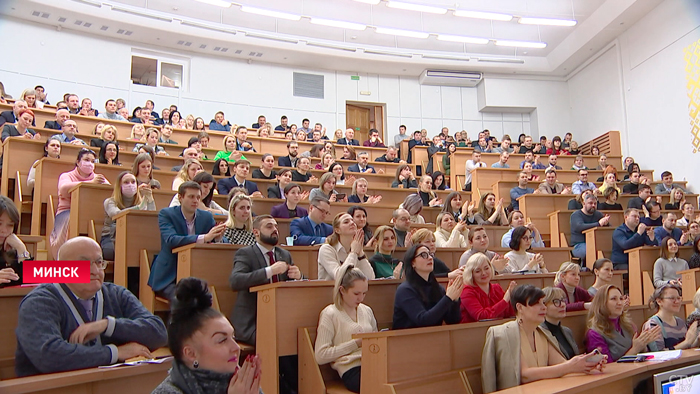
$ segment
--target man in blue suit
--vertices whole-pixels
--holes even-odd
[[[290,225],[291,236],[295,237],[294,245],[305,246],[322,244],[326,242],[326,237],[330,236],[333,232],[333,227],[323,222],[330,213],[330,201],[324,197],[314,197],[310,202],[309,211],[309,215],[302,218],[298,218],[293,220]]]
[[[362,151],[357,154],[357,164],[352,165],[348,167],[348,172],[371,173],[377,173],[374,167],[368,164],[369,160],[369,156],[366,151]],[[383,173],[383,169],[382,171],[379,173]]]
[[[221,240],[225,229],[225,223],[217,225],[211,213],[197,208],[201,200],[201,189],[199,183],[189,181],[181,184],[178,190],[178,194],[181,205],[161,209],[158,216],[159,225],[161,236],[161,250],[152,265],[148,284],[154,291],[158,295],[168,299],[173,299],[175,294],[175,286],[177,271],[177,255],[171,250],[193,243],[207,243]]]
[[[250,170],[250,162],[246,160],[239,160],[234,163],[233,173],[235,174],[231,178],[223,179],[218,182],[217,189],[220,195],[227,195],[232,188],[239,187],[244,188],[249,196],[254,197],[263,197],[256,183],[251,181],[246,181]]]

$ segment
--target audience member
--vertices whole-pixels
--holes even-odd
[[[12,110],[4,111],[0,114],[0,127],[7,123],[17,123],[20,116],[20,112],[29,108],[26,101],[22,100],[16,100],[13,104]],[[57,120],[59,119],[58,114],[59,111],[57,111]],[[55,122],[47,121],[46,124]],[[63,116],[64,112],[61,111],[61,115]],[[31,126],[35,126],[34,121]],[[46,125],[45,128],[51,128]]]
[[[262,155],[260,168],[253,170],[252,175],[252,179],[267,179],[269,180],[276,179],[276,171],[273,170],[275,163],[273,155],[269,153],[266,153]]]
[[[507,163],[509,159],[509,153],[505,151],[504,151],[502,152],[501,152],[499,157],[499,161],[492,164],[491,167],[492,168],[508,169],[510,167]]]
[[[64,122],[62,129],[63,133],[57,136],[61,141],[62,143],[66,143],[76,145],[87,145],[83,140],[74,136],[77,132],[77,125],[75,121],[69,119]]]
[[[20,223],[20,214],[12,200],[5,196],[0,195],[0,225],[4,228],[0,236],[0,243],[4,245],[3,251],[0,252],[0,288],[8,286],[19,286],[23,284],[23,261],[34,259],[28,251],[26,246],[16,234]]]
[[[375,253],[369,260],[371,266],[377,279],[386,278],[399,279],[402,277],[403,263],[398,259],[392,256],[397,244],[397,237],[394,229],[389,226],[384,225],[377,228],[373,236],[373,240]]]
[[[571,194],[571,188],[560,183],[557,180],[556,170],[551,167],[545,171],[545,181],[540,184],[538,190],[540,193],[547,194]]]
[[[237,331],[234,336],[234,330],[229,320],[218,311],[212,308],[213,298],[209,292],[207,283],[200,279],[190,277],[181,280],[178,284],[176,299],[171,305],[170,322],[168,326],[168,344],[170,352],[174,357],[168,376],[154,389],[153,394],[176,394],[214,392],[259,393],[261,383],[261,361],[256,355],[246,359],[239,368],[240,348],[233,337],[240,338],[241,334]]]
[[[418,188],[418,194],[422,201],[423,206],[430,206],[432,207],[441,205],[442,201],[432,189],[432,180],[431,176],[427,175],[423,175],[419,183]]]
[[[133,152],[138,152],[141,147],[146,146],[150,147],[157,155],[167,155],[167,153],[163,147],[158,144],[160,137],[160,130],[151,127],[146,130],[145,135],[145,142],[142,144],[136,143],[133,149]]]
[[[318,170],[328,171],[330,167],[335,161],[335,159],[331,153],[326,153],[324,154],[323,154],[321,162],[317,163],[314,168]]]
[[[309,211],[308,216],[295,219],[291,222],[290,227],[291,236],[295,238],[295,245],[304,246],[325,244],[327,238],[334,232],[333,227],[323,222],[330,213],[330,202],[326,199],[322,197],[317,197],[310,200]]]
[[[433,272],[433,255],[425,245],[413,245],[408,249],[404,258],[405,264],[405,275],[406,279],[397,289],[394,304],[393,329],[400,329],[441,325],[442,323],[453,324],[460,322],[459,299],[464,286],[461,274],[449,282],[446,292],[438,283]]]
[[[515,210],[519,210],[519,203],[518,198],[526,194],[532,194],[536,191],[532,188],[527,187],[528,183],[528,175],[524,172],[520,172],[518,179],[518,185],[510,190],[511,207]]]
[[[312,189],[309,195],[310,200],[316,197],[322,197],[327,199],[331,202],[347,202],[347,196],[343,196],[339,200],[338,196],[339,194],[337,190],[335,190],[336,184],[336,178],[334,174],[330,172],[325,172],[321,177],[319,181],[319,187]]]
[[[165,345],[167,338],[166,328],[161,319],[148,312],[134,295],[123,287],[104,281],[105,270],[107,263],[102,256],[100,246],[89,237],[75,237],[65,242],[56,255],[57,260],[90,260],[90,283],[43,284],[32,291],[20,302],[16,334],[17,346],[15,354],[15,374],[19,377],[91,368],[108,365],[134,357],[152,358],[150,351]]]
[[[696,222],[695,207],[689,202],[685,202],[680,205],[680,209],[683,214],[683,217],[677,220],[677,226],[684,227],[688,227],[689,224]]]
[[[239,160],[232,164],[234,175],[229,178],[223,179],[218,182],[217,189],[219,194],[226,195],[233,187],[243,187],[251,197],[262,197],[262,195],[259,191],[256,183],[247,180],[250,169],[250,162],[246,160]]]
[[[58,205],[56,211],[56,216],[54,222],[54,227],[49,238],[49,244],[50,256],[56,257],[61,246],[65,243],[68,238],[69,234],[71,195],[70,190],[77,185],[84,182],[96,184],[110,184],[108,180],[101,174],[94,173],[95,163],[95,154],[91,149],[83,148],[79,151],[75,164],[75,168],[71,171],[62,173],[58,179]]]
[[[665,284],[680,285],[681,275],[677,272],[684,270],[689,270],[689,265],[685,260],[678,257],[678,244],[676,240],[671,237],[667,236],[660,241],[661,250],[659,258],[655,261],[653,269],[653,282],[655,287],[658,288]]]
[[[469,229],[464,221],[456,222],[453,215],[447,212],[442,212],[437,216],[436,223],[436,229],[434,233],[436,241],[436,247],[441,248],[468,248],[468,241],[467,243]]]
[[[415,131],[413,134],[413,139],[411,139],[408,143],[408,153],[407,162],[409,163],[413,163],[412,158],[412,152],[414,147],[417,146],[423,146],[428,145],[423,142],[422,136],[423,138],[421,131]]]
[[[589,287],[588,292],[591,296],[595,296],[599,289],[607,285],[614,284],[612,283],[613,277],[613,264],[611,260],[606,258],[599,258],[594,262],[593,266],[592,271],[595,277],[595,281],[593,285]],[[629,298],[627,298],[627,302],[629,302]]]
[[[464,221],[470,225],[475,224],[474,215],[476,214],[477,204],[472,201],[466,201],[462,204],[462,198],[460,192],[452,191],[447,197],[442,209],[442,212],[447,212],[453,215],[455,222]]]
[[[469,230],[469,241],[472,247],[460,256],[459,267],[463,267],[471,256],[476,253],[482,253],[489,258],[494,269],[494,272],[498,274],[504,269],[508,260],[504,258],[492,251],[488,250],[490,243],[488,235],[484,227],[476,227]]]
[[[399,133],[395,136],[394,137],[394,142],[393,146],[397,149],[400,149],[401,142],[410,138],[405,134],[407,129],[405,125],[400,125],[399,128]]]
[[[567,312],[583,310],[588,310],[593,297],[587,292],[587,290],[579,286],[580,282],[580,274],[581,266],[572,262],[563,262],[556,274],[555,278],[554,285],[564,291],[565,291],[566,309]]]
[[[281,204],[272,207],[271,211],[271,215],[276,218],[300,218],[308,216],[308,211],[304,208],[298,205],[301,200],[305,199],[309,195],[306,193],[302,193],[300,186],[294,183],[287,183],[283,189],[285,201]],[[268,191],[268,198],[274,198],[269,196],[269,188]],[[287,180],[289,177],[289,173],[287,173]],[[281,184],[279,187],[282,188]]]
[[[614,269],[623,270],[628,270],[629,256],[625,251],[646,245],[658,245],[658,238],[656,238],[653,229],[640,222],[639,211],[633,208],[628,208],[624,213],[624,223],[614,230],[612,239],[613,243],[611,258],[614,264]]]
[[[57,109],[55,116],[56,121],[45,121],[44,128],[58,130],[62,130],[63,126],[66,121],[70,119],[70,114],[67,110],[63,109]],[[17,105],[17,103],[14,104]]]
[[[546,154],[550,155],[550,159],[552,155],[568,155],[571,153],[563,148],[565,148],[560,137],[556,136],[552,139],[551,144],[552,146],[546,150]],[[560,169],[562,168],[557,168]]]
[[[511,140],[509,136],[508,135],[504,135],[501,140],[501,142],[500,146],[493,148],[493,153],[507,153],[511,154],[514,150],[511,146]],[[505,167],[503,168],[507,168],[509,167]]]
[[[126,210],[141,210],[156,211],[156,207],[151,188],[148,184],[137,185],[136,177],[132,174],[126,171],[119,174],[116,180],[112,196],[104,200],[104,204],[105,217],[101,235],[100,245],[102,249],[102,254],[104,258],[110,261],[114,261],[115,253],[114,245],[116,230],[116,222],[113,217]]]
[[[348,167],[348,172],[371,173],[378,173],[374,167],[368,164],[369,160],[369,155],[366,151],[362,151],[357,154],[357,164],[352,165]],[[381,169],[379,173],[384,173]]]
[[[93,147],[103,148],[107,142],[117,142],[118,136],[118,132],[115,126],[111,125],[105,125],[99,132],[99,138],[92,138],[90,141],[90,146]]]
[[[355,149],[351,146],[349,145],[345,145],[347,146],[343,146],[343,154],[341,158],[341,159],[348,160],[356,160],[357,156]]]
[[[535,174],[533,174],[533,168],[532,163],[527,162],[523,165],[522,170],[522,172],[525,172],[528,176],[528,181],[536,182],[540,180],[540,179],[539,175]]]
[[[203,170],[201,163],[195,159],[187,159],[172,182],[172,187],[170,188],[174,191],[177,191],[182,183],[189,181],[192,181],[195,175]]]
[[[287,144],[288,156],[282,156],[278,158],[278,165],[282,167],[296,167],[298,153],[299,147],[298,143],[295,141],[288,141]]]
[[[300,157],[296,163],[296,169],[292,173],[292,181],[305,183],[308,182],[314,182],[318,179],[309,172],[310,165],[310,159],[307,157]]]
[[[503,198],[496,204],[495,195],[489,192],[482,195],[479,202],[477,213],[474,218],[477,225],[493,225],[504,226],[508,224],[507,218],[503,204]]]
[[[121,166],[119,159],[119,144],[115,141],[107,141],[101,148],[98,157],[98,163],[103,164]]]
[[[431,175],[432,181],[432,190],[448,190],[449,188],[446,184],[445,180],[445,176],[442,172],[438,171],[433,171]]]
[[[629,183],[625,184],[622,189],[623,194],[638,194],[639,188],[642,184],[641,180],[641,176],[639,172],[633,172],[629,174]]]
[[[292,170],[285,168],[276,174],[277,184],[272,186],[269,186],[267,190],[267,197],[273,199],[285,199],[286,195],[284,191],[287,185],[289,185],[292,181]]]
[[[342,145],[351,145],[358,146],[360,145],[358,140],[354,139],[354,133],[355,135],[354,129],[348,127],[345,131],[345,137],[338,140],[337,139],[337,144]]]
[[[255,237],[252,230],[253,225],[252,214],[252,202],[249,196],[242,194],[238,194],[230,199],[228,211],[228,217],[225,223],[225,227],[222,242],[237,245],[253,245],[255,242]]]
[[[403,202],[399,207],[405,208],[410,214],[410,219],[412,223],[420,224],[424,224],[426,223],[424,218],[421,214],[423,207],[422,200],[420,196],[416,193],[417,194],[410,194],[405,198]]]
[[[355,393],[360,393],[361,362],[361,339],[353,339],[352,335],[357,332],[369,333],[377,331],[377,324],[372,309],[368,306],[362,303],[369,288],[367,275],[353,264],[343,264],[336,276],[333,297],[334,302],[323,309],[320,314],[315,345],[315,360],[320,365],[331,363],[331,367],[338,372],[346,388]]]
[[[656,288],[649,302],[651,309],[656,312],[653,316],[646,321],[642,327],[643,330],[649,330],[660,325],[662,335],[655,341],[648,344],[648,349],[652,352],[671,350],[687,349],[697,347],[698,343],[698,322],[695,321],[686,328],[686,321],[678,316],[682,305],[681,288],[679,285],[665,284]]]
[[[376,129],[370,129],[369,132],[369,139],[366,141],[364,141],[363,146],[368,147],[386,147],[383,142],[382,140],[379,136],[379,131]]]
[[[640,221],[649,227],[653,227],[657,228],[663,226],[664,218],[661,213],[661,207],[660,203],[656,200],[651,200],[643,206],[643,210],[644,208],[648,214]],[[656,197],[660,200],[660,196]]]
[[[348,202],[358,204],[365,204],[363,203],[376,204],[382,200],[382,196],[380,195],[371,196],[367,194],[368,190],[368,181],[364,178],[358,178],[353,182],[352,187],[352,194],[348,198]]]
[[[371,244],[370,244],[373,234],[367,220],[367,210],[363,207],[355,205],[348,208],[347,213],[351,215],[356,225],[358,230],[362,231],[364,236],[364,243],[367,247],[371,247]]]
[[[61,144],[59,140],[53,136],[48,138],[44,145],[44,152],[43,157],[47,157],[51,158],[56,159],[60,158],[61,148]],[[28,173],[27,182],[28,191],[32,193],[34,188],[36,177],[36,167],[39,165],[40,159],[34,162],[31,167]]]
[[[183,150],[182,157],[184,162],[187,162],[188,159],[198,160],[198,154],[195,148],[187,148]],[[178,172],[181,170],[184,165],[185,164],[171,168],[171,171]]]
[[[510,243],[514,229],[518,227],[524,226],[530,230],[532,239],[531,247],[536,248],[544,248],[545,244],[539,231],[536,227],[534,223],[530,222],[526,223],[524,215],[520,210],[513,210],[509,215],[510,229],[502,236],[501,243],[501,247],[506,248],[510,248]]]
[[[105,111],[95,116],[99,118],[113,120],[124,121],[128,121],[117,113],[117,105],[115,100],[110,99],[105,102]]]
[[[656,239],[660,241],[667,237],[671,237],[677,242],[683,244],[687,241],[688,233],[684,234],[682,230],[676,226],[676,214],[672,212],[668,212],[664,217],[662,226],[659,226],[654,229],[654,235]]]
[[[144,142],[145,142],[145,129],[144,125],[139,123],[140,124],[135,124],[132,128],[130,138],[131,141]]]
[[[528,151],[534,151],[532,150],[539,151],[541,146],[537,145],[537,148],[534,144],[533,146],[533,141],[531,136],[525,136],[523,141],[520,145],[518,150],[518,154],[524,154]]]
[[[288,124],[288,120],[287,116],[283,115],[280,119],[280,125],[276,126],[274,130],[277,131],[281,131],[286,132],[290,130],[290,126]]]
[[[525,153],[525,159],[524,161],[520,163],[520,169],[523,169],[526,163],[527,163],[531,164],[533,169],[540,169],[545,170],[546,166],[540,163],[540,159],[539,155],[534,155],[532,151],[528,151],[526,152]]]
[[[514,229],[511,236],[511,240],[509,244],[511,251],[507,252],[504,256],[508,261],[503,269],[499,273],[504,273],[530,271],[537,273],[549,273],[545,265],[544,257],[540,254],[531,253],[526,251],[531,248],[532,238],[532,232],[526,226],[521,226]]]
[[[548,158],[548,162],[547,169],[563,170],[562,169],[562,167],[558,166],[557,163],[557,155],[551,154],[550,154]]]
[[[198,205],[198,209],[210,212],[213,215],[223,215],[228,217],[229,213],[228,210],[222,207],[213,200],[215,188],[215,180],[213,176],[205,171],[201,171],[194,176],[192,180],[200,185],[203,197]],[[171,207],[180,205],[179,194],[176,193],[172,199],[169,206]]]
[[[433,272],[436,277],[446,277],[450,279],[453,279],[458,276],[462,275],[463,268],[461,267],[451,271],[447,264],[435,256],[437,250],[435,234],[426,228],[421,228],[414,231],[410,238],[410,245],[407,240],[407,248],[411,245],[421,245],[427,247],[429,251],[433,256]]]
[[[617,189],[611,187],[605,190],[603,194],[605,201],[601,202],[598,202],[597,207],[598,210],[615,210],[622,211],[623,209],[621,204],[617,203],[618,197],[619,197],[619,193]]]
[[[465,285],[460,298],[461,323],[477,322],[481,320],[494,320],[510,318],[514,316],[510,301],[511,292],[517,285],[515,281],[511,281],[505,293],[500,284],[492,282],[495,272],[488,257],[481,253],[475,253],[468,260],[464,267],[463,280]]]
[[[333,222],[332,233],[321,246],[318,252],[318,280],[335,280],[338,272],[342,272],[343,268],[348,265],[356,266],[370,279],[375,279],[374,271],[364,253],[363,248],[365,244],[364,239],[364,234],[362,229],[358,229],[353,217],[348,213],[340,213],[335,216]]]
[[[392,147],[387,147],[386,153],[376,159],[375,158],[375,162],[380,162],[399,163],[402,161],[398,156],[398,152],[396,148]]]
[[[681,210],[681,206],[686,202],[685,193],[682,189],[678,188],[674,188],[671,192],[669,196],[670,203],[665,204],[665,210]]]
[[[596,227],[603,226],[608,226],[610,217],[608,214],[604,215],[600,212],[596,210],[597,199],[594,195],[590,194],[585,197],[583,204],[583,208],[572,213],[570,220],[571,234],[570,241],[573,246],[572,255],[581,259],[585,264],[586,256],[586,241],[583,231]]]
[[[512,292],[510,299],[511,306],[515,311],[516,320],[488,328],[482,355],[481,370],[482,390],[485,394],[544,379],[558,378],[570,373],[590,373],[595,370],[603,370],[606,359],[595,362],[585,360],[594,353],[579,355],[567,360],[561,351],[558,342],[552,335],[548,335],[541,325],[545,321],[546,307],[543,301],[546,293],[532,285],[518,285]]]
[[[545,294],[543,301],[546,307],[545,321],[540,326],[545,332],[550,334],[557,340],[558,346],[564,357],[568,360],[576,356],[579,352],[578,346],[574,338],[573,333],[569,328],[561,325],[561,320],[565,318],[568,306],[566,302],[567,298],[565,291],[558,287],[547,287],[542,290]]]
[[[37,94],[35,89],[28,88],[24,90],[20,96],[19,100],[25,101],[27,105],[27,108],[32,109],[43,109],[44,103],[37,100]]]
[[[24,109],[20,111],[16,124],[5,123],[3,127],[0,139],[4,141],[9,137],[18,137],[20,136],[26,139],[33,139],[37,140],[41,138],[40,134],[29,128],[34,122],[34,112],[30,109]]]
[[[225,118],[224,112],[220,111],[215,114],[214,119],[210,122],[209,126],[209,130],[231,132],[231,127],[229,123]],[[201,130],[197,126],[195,121],[195,130]]]
[[[685,190],[682,186],[673,183],[673,174],[669,171],[664,171],[661,175],[662,183],[656,185],[654,193],[657,194],[670,194],[672,190],[678,188],[685,192]]]
[[[646,206],[646,202],[650,199],[651,193],[651,187],[647,184],[642,184],[638,189],[638,196],[630,198],[628,202],[627,208],[633,208],[641,210],[647,210]],[[660,205],[659,210],[660,212]]]
[[[471,191],[472,173],[478,168],[482,167],[486,167],[486,163],[481,161],[481,152],[476,150],[472,151],[472,158],[466,161],[465,166],[465,176],[464,191]]]
[[[328,172],[334,175],[336,179],[336,185],[345,185],[347,180],[349,185],[354,182],[355,178],[351,175],[346,178],[344,172],[343,166],[339,162],[335,162],[330,165]]]
[[[412,172],[411,167],[407,164],[402,164],[397,167],[395,175],[395,179],[392,183],[391,188],[404,188],[406,189],[411,188],[417,188],[418,184],[415,177]]]
[[[393,229],[396,235],[397,243],[398,247],[406,247],[406,238],[408,237],[410,243],[410,237],[409,232],[411,229],[410,213],[406,209],[400,208],[393,211],[392,216]]]
[[[159,181],[153,178],[153,157],[147,153],[139,153],[132,164],[132,169],[131,173],[136,177],[136,181],[138,186],[145,184],[154,189],[161,189],[161,185]]]

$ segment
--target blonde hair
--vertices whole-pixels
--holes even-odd
[[[325,195],[326,192],[323,188],[326,182],[327,182],[331,180],[335,180],[335,174],[331,172],[326,172],[320,177],[319,182],[319,190]]]
[[[578,264],[571,262],[563,262],[560,267],[558,271],[556,273],[554,281],[554,285],[557,285],[563,282],[562,278],[565,273],[572,271],[576,271],[580,273],[580,267]]]
[[[563,299],[568,298],[564,290],[558,287],[553,287],[549,286],[551,287],[546,287],[541,290],[546,294],[543,300],[545,305],[551,302],[555,299]]]
[[[675,196],[676,192],[681,192],[683,196],[681,200],[684,198],[685,198],[685,193],[682,189],[678,188],[673,188],[670,194],[670,202],[671,204],[680,203],[680,201],[675,199]],[[682,207],[679,207],[679,209],[682,209]]]
[[[343,311],[341,287],[346,290],[354,285],[354,281],[361,280],[367,281],[366,275],[358,268],[351,264],[349,264],[340,267],[336,274],[333,297],[334,306],[339,310]]]
[[[347,215],[352,217],[349,213],[345,212],[341,212],[337,214],[336,214],[332,222],[333,232],[331,235],[326,238],[326,243],[331,245],[335,245],[339,242],[340,238],[339,234],[336,231],[338,228],[341,222],[340,218],[344,215]]]
[[[450,216],[454,219],[454,215],[452,213],[445,211],[441,211],[438,215],[436,219],[436,226],[435,231],[436,233],[442,228],[441,225],[442,220],[445,215],[449,215]]]
[[[251,233],[253,224],[252,213],[252,207],[253,203],[250,197],[244,194],[239,194],[230,199],[228,210],[229,214],[224,226],[230,228],[234,228],[236,223],[235,224],[234,212],[236,207],[238,203],[244,200],[249,202],[251,206],[251,213],[249,217],[244,224],[244,229]]]
[[[359,182],[363,182],[368,185],[369,187],[368,182],[365,178],[358,178],[353,182],[352,189],[352,195],[357,195],[357,186],[356,186]]]
[[[121,185],[123,178],[127,175],[132,175],[135,179],[135,175],[129,172],[125,171],[120,173],[114,185],[112,196],[113,200],[119,209],[123,209],[127,208],[124,203],[123,196],[121,190]],[[134,203],[130,206],[136,206],[140,204],[142,200],[141,191],[137,188],[137,191],[134,197]],[[138,184],[138,180],[136,180]]]
[[[187,159],[176,176],[176,177],[184,182],[193,180],[189,178],[189,167],[194,164],[196,164],[200,166],[200,168],[203,168],[199,160],[195,159]]]
[[[416,231],[411,238],[411,241],[413,245],[421,244],[424,241],[430,237],[432,237],[434,241],[435,240],[435,236],[433,232],[426,228],[421,228]]]
[[[131,138],[132,140],[136,138],[135,135],[135,131],[140,129],[142,132],[143,133],[141,138],[138,140],[142,142],[145,141],[145,136],[146,136],[144,124],[137,123],[132,127],[131,134]]]
[[[623,293],[621,289],[614,285],[606,285],[598,290],[592,301],[588,314],[587,328],[595,330],[604,335],[611,336],[615,330],[610,318],[610,311],[607,306],[608,302],[608,298],[610,291],[614,289],[619,291],[622,296]],[[632,320],[627,310],[624,309],[619,319],[621,327],[630,334],[634,334],[635,330]]]
[[[236,150],[236,146],[237,142],[236,141],[236,137],[233,135],[225,135],[223,139],[223,147],[224,145],[223,151],[226,152],[232,152]],[[226,143],[228,139],[232,139],[234,142],[234,147],[233,151],[228,151],[228,149],[226,145]]]
[[[396,234],[395,231],[391,226],[383,225],[377,228],[374,233],[373,237],[376,241],[375,242],[374,249],[375,253],[381,253],[380,250],[381,238],[383,238],[385,232],[388,231],[392,232],[396,238]]]
[[[100,137],[103,141],[104,140],[104,136],[106,131],[108,130],[112,130],[114,137],[113,141],[117,141],[118,136],[118,132],[117,128],[113,125],[105,125],[100,131]]]
[[[494,268],[489,259],[485,254],[481,253],[474,253],[467,261],[464,267],[463,274],[464,283],[469,285],[474,286],[473,277],[473,270],[480,266],[485,262],[488,263],[491,270],[491,280],[495,274]]]

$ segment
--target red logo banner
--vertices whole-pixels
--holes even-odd
[[[23,281],[26,284],[39,283],[90,283],[90,261],[34,261],[26,260],[22,262],[23,268]]]

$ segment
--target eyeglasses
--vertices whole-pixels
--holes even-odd
[[[555,307],[560,307],[566,305],[566,299],[553,299],[552,302]]]
[[[318,210],[325,215],[329,215],[330,213],[330,211],[323,209],[318,206],[314,205],[312,205],[314,208]]]
[[[431,260],[434,256],[434,254],[432,253],[426,252],[422,252],[416,255],[424,259],[428,259],[431,258]]]
[[[91,264],[93,264],[98,268],[103,270],[106,269],[109,263],[108,261],[101,258],[91,261]]]

